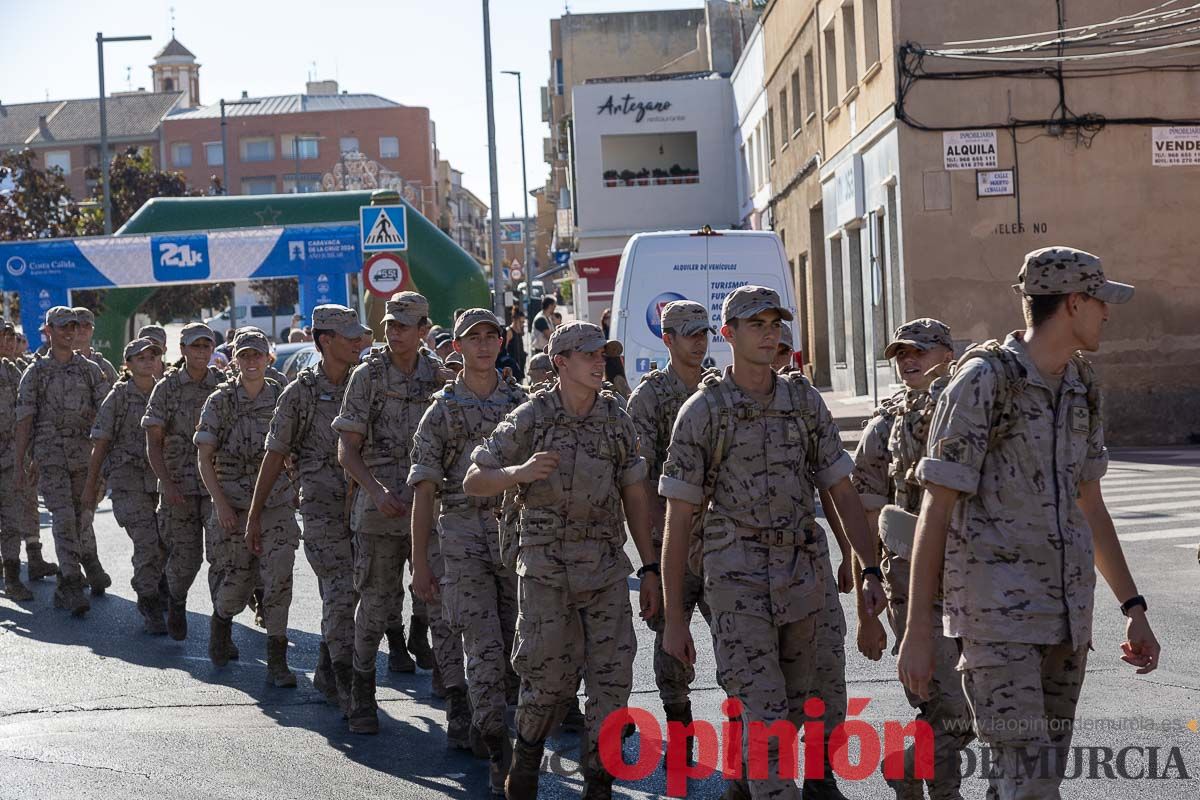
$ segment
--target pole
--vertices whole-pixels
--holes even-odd
[[[489,0],[482,0],[487,125],[490,179],[492,268],[493,298],[493,311],[499,318],[504,319],[504,300],[501,263],[502,257],[499,227],[499,195],[496,148],[490,27]]]
[[[100,145],[99,163],[102,183],[104,234],[112,235],[111,194],[108,158],[108,148],[105,83],[103,50],[104,38],[102,32],[97,32],[96,39],[98,61],[99,91]]]
[[[220,124],[222,164],[222,195],[228,196],[228,171],[226,125],[226,102],[224,98],[220,98]]]
[[[520,71],[504,71],[516,76],[518,84],[518,106],[520,122],[520,137],[522,172],[523,200],[524,216],[522,222],[522,227],[524,246],[524,269],[526,276],[526,287],[531,285],[533,268],[531,252],[532,245],[528,223],[529,217],[527,176],[525,142],[523,108],[522,76]]]

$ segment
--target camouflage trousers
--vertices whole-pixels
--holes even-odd
[[[352,660],[354,645],[354,616],[357,599],[354,586],[354,561],[352,536],[344,517],[307,515],[303,516],[304,528],[304,551],[307,560],[317,578],[319,594],[322,602],[321,632],[333,662],[342,663]]]
[[[225,561],[222,551],[222,537],[216,536],[208,522],[212,513],[211,498],[206,495],[184,495],[182,504],[174,505],[168,502],[165,495],[160,495],[158,514],[159,531],[167,554],[165,569],[170,595],[177,600],[184,600],[206,557],[209,565],[208,580],[211,596],[215,599]]]
[[[403,618],[403,575],[404,565],[411,555],[411,541],[406,529],[404,535],[366,533],[359,531],[354,532],[354,588],[358,595],[354,623],[354,669],[361,672],[373,672],[381,640],[389,627],[398,624]]]
[[[132,564],[133,570],[131,585],[138,597],[157,597],[166,559],[166,551],[159,534],[156,512],[158,501],[157,493],[124,490],[114,487],[111,498],[114,516],[117,522],[126,532],[133,544]]]
[[[452,637],[461,643],[466,655],[466,676],[474,712],[473,723],[485,735],[505,732],[506,690],[515,678],[509,658],[514,643],[517,612],[516,576],[500,563],[495,526],[478,520],[468,521],[446,516],[442,518],[440,537],[444,574],[440,579],[442,607]],[[495,553],[489,545],[491,541],[497,541]]]
[[[425,612],[425,619],[430,631],[431,646],[436,664],[446,688],[466,688],[467,684],[464,666],[463,633],[452,631],[449,616],[444,610],[443,602],[428,604],[422,602]],[[440,536],[435,531],[428,541],[428,556],[434,579],[441,585],[444,581],[446,570],[445,560],[442,555],[440,544]],[[416,607],[416,596],[414,595],[414,618],[419,619]]]
[[[1053,645],[980,642],[964,638],[958,666],[978,738],[992,750],[994,768],[989,776],[989,796],[1001,800],[1058,800],[1061,771],[1069,753],[1077,704],[1085,672],[1089,645],[1076,649],[1068,643]]]
[[[628,705],[636,646],[628,584],[625,578],[597,590],[574,592],[526,578],[518,578],[518,612],[512,664],[522,680],[515,729],[526,742],[543,742],[560,719],[565,703],[574,699],[581,673],[585,684],[586,751],[581,759],[585,769],[598,767],[598,744],[602,723],[612,713]]]
[[[230,535],[220,528],[214,511],[210,519],[210,528],[224,538],[223,547],[224,567],[214,601],[214,611],[225,619],[232,619],[245,608],[255,588],[256,578],[261,576],[263,587],[262,612],[268,637],[286,636],[288,616],[292,595],[294,560],[299,541],[299,529],[296,523],[294,508],[289,504],[263,509],[261,520],[261,555],[255,556],[245,544],[244,535],[247,511],[238,509],[238,530]]]
[[[685,664],[663,650],[663,639],[665,628],[665,619],[661,613],[650,625],[655,633],[653,660],[654,677],[663,706],[689,702],[690,684],[695,680],[695,671],[692,665]],[[703,597],[704,579],[688,570],[685,574],[683,593],[684,612],[689,625],[695,609],[699,608],[702,616],[711,628],[711,612]]]
[[[806,719],[802,706],[812,691],[818,628],[822,612],[818,611],[801,620],[780,625],[759,616],[713,609],[713,629],[719,682],[727,695],[740,701],[743,708],[743,725],[758,722],[768,725],[787,719],[800,731]],[[802,797],[794,779],[782,777],[780,770],[781,760],[790,768],[799,769],[799,752],[780,753],[778,737],[770,737],[767,748],[768,778],[748,781],[752,798],[781,798],[797,800]]]
[[[84,526],[81,539],[83,548],[81,555],[84,562],[98,560],[98,545],[95,534],[94,524],[95,508],[84,508],[83,513]],[[100,477],[97,481],[97,497],[101,500],[106,496],[108,489],[106,478]]]
[[[38,494],[38,486],[29,483],[21,492],[21,504],[24,520],[24,531],[22,536],[27,546],[41,544],[40,531],[40,518]]]
[[[926,782],[930,800],[949,800],[960,797],[960,777],[961,754],[975,737],[971,727],[971,714],[963,691],[961,675],[956,671],[959,655],[957,641],[941,635],[942,608],[938,603],[933,611],[934,649],[934,670],[929,688],[930,698],[925,701],[905,689],[906,697],[911,707],[918,710],[917,719],[930,725],[934,738],[934,779]],[[886,552],[882,564],[887,602],[887,617],[895,637],[892,652],[897,655],[905,632],[910,575],[910,561]],[[915,749],[911,744],[905,751],[905,775],[911,777],[915,768]]]
[[[846,622],[838,591],[836,575],[827,548],[823,547],[818,563],[824,575],[824,604],[817,613],[816,628],[816,651],[814,655],[812,696],[818,697],[823,701],[825,709],[822,719],[826,740],[823,746],[828,754],[828,735],[846,720],[847,708],[846,661],[845,643]]]
[[[66,579],[78,578],[82,575],[81,566],[82,559],[96,552],[94,533],[89,545],[88,538],[91,512],[85,513],[80,501],[86,477],[86,463],[82,463],[82,470],[78,463],[71,467],[41,465],[39,472],[39,489],[52,519],[52,529],[62,577]]]
[[[0,556],[4,561],[19,560],[21,540],[29,541],[28,530],[30,526],[30,520],[27,511],[27,492],[16,490],[17,469],[3,466],[0,470]],[[32,528],[37,529],[36,516]],[[35,495],[35,514],[36,512],[36,493]]]

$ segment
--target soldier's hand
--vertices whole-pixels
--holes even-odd
[[[168,504],[176,506],[183,505],[186,501],[184,496],[174,482],[169,482],[163,484],[163,494]]]
[[[933,656],[933,637],[937,633],[914,635],[914,631],[908,630],[902,640],[899,653],[898,670],[901,681],[906,688],[915,695],[924,700],[930,699],[930,687],[934,669]]]
[[[372,498],[379,512],[388,517],[397,518],[404,516],[407,512],[406,505],[399,498],[387,488],[383,488],[381,492],[375,493]]]
[[[419,562],[412,562],[413,577],[412,582],[413,591],[426,603],[434,603],[438,601],[439,591],[438,582],[434,577],[427,561],[423,560]]]
[[[548,478],[558,466],[560,457],[557,452],[547,451],[542,451],[535,454],[515,471],[515,476],[519,483],[530,483]]]
[[[98,492],[95,483],[87,483],[84,487],[80,500],[82,507],[86,509],[95,509],[98,505]]]
[[[673,623],[668,621],[665,626],[663,641],[663,650],[686,665],[695,665],[695,649],[689,627],[682,623]]]
[[[842,559],[837,571],[837,586],[839,592],[845,594],[849,593],[854,590],[853,571],[853,558],[847,557]]]
[[[263,551],[261,542],[262,536],[261,519],[256,515],[248,517],[246,525],[245,540],[245,544],[248,551],[257,556],[261,556]]]
[[[1143,611],[1136,608],[1129,617],[1126,627],[1126,641],[1120,645],[1123,653],[1121,660],[1136,667],[1136,674],[1146,674],[1157,669],[1161,648],[1154,635]]]
[[[511,367],[507,366],[503,368],[502,375],[502,379],[507,382],[513,379],[513,372]]]
[[[859,620],[857,634],[857,646],[860,653],[867,658],[873,661],[879,661],[887,647],[887,634],[881,622],[877,617],[868,616]]]
[[[238,520],[236,511],[226,502],[222,502],[216,505],[218,523],[223,531],[229,534],[237,533],[239,527]]]
[[[876,617],[886,608],[886,597],[879,579],[874,575],[867,575],[863,577],[862,594],[865,610],[868,615]]]
[[[661,581],[657,573],[647,571],[640,580],[639,598],[640,602],[640,615],[643,620],[649,622],[658,616],[662,610],[662,592]]]

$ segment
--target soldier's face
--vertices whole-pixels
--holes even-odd
[[[74,347],[76,342],[78,325],[75,321],[62,326],[51,325],[46,328],[51,341],[51,345],[55,347]]]
[[[78,328],[76,336],[75,346],[80,348],[90,345],[94,335],[94,323],[78,323]]]
[[[1082,293],[1071,295],[1067,302],[1072,324],[1072,330],[1080,348],[1088,353],[1099,350],[1103,327],[1109,318],[1109,308],[1107,303]]]
[[[599,391],[602,387],[605,375],[605,361],[603,349],[599,349],[593,352],[588,353],[573,351],[556,357],[558,365],[558,375],[560,383],[585,386],[595,391]]]
[[[940,364],[947,364],[953,355],[947,347],[935,346],[925,350],[907,345],[902,345],[897,350],[895,356],[896,366],[901,380],[907,388],[919,391],[926,391],[936,377],[936,373],[927,374]]]
[[[664,341],[667,345],[671,360],[690,369],[699,369],[707,353],[709,336],[709,331],[705,330],[689,336],[674,334],[668,334],[664,336]]]
[[[386,323],[385,334],[388,343],[394,352],[409,353],[416,351],[421,341],[420,327],[413,325],[406,325],[396,320],[390,320]]]
[[[212,356],[214,345],[211,339],[205,338],[201,338],[190,344],[181,346],[181,351],[186,361],[188,367],[193,368],[207,367]]]
[[[235,354],[235,360],[240,374],[249,379],[259,379],[263,377],[265,368],[269,359],[268,355],[258,350],[245,348]]]
[[[135,378],[153,378],[161,364],[161,354],[155,349],[151,348],[143,351],[127,360],[126,364]]]
[[[0,334],[0,357],[11,357],[15,355],[16,337],[12,331],[5,331]]]
[[[737,325],[725,325],[722,329],[722,333],[731,344],[735,361],[739,360],[747,364],[770,367],[775,359],[784,323],[778,310],[767,310],[745,319],[741,319]]]
[[[484,324],[473,328],[464,336],[454,342],[453,349],[462,354],[465,366],[472,372],[494,369],[496,360],[500,352],[501,340],[499,331],[490,325]]]
[[[792,355],[793,351],[789,349],[786,345],[780,344],[777,349],[777,353],[775,358],[772,363],[772,369],[777,372],[790,366],[792,362]]]
[[[531,385],[554,379],[554,372],[546,370],[534,369],[528,372],[528,378]]]

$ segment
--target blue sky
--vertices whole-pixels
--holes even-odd
[[[464,183],[487,203],[489,192],[480,0],[394,0],[390,2],[293,0],[118,0],[108,3],[56,0],[0,0],[0,26],[5,30],[0,55],[0,103],[12,103],[96,96],[97,88],[95,35],[153,35],[153,41],[105,45],[106,81],[109,92],[151,85],[149,65],[154,54],[169,40],[173,5],[177,38],[198,57],[202,103],[238,97],[244,89],[253,96],[302,92],[310,72],[320,79],[336,78],[345,91],[378,94],[404,104],[428,107],[435,122],[441,155],[465,173]],[[491,0],[491,11],[501,216],[521,213],[520,152],[515,78],[498,72],[510,68],[523,72],[529,188],[542,184],[547,172],[540,153],[547,126],[541,122],[538,88],[548,80],[549,19],[563,15],[564,0]],[[571,13],[700,7],[703,0],[571,0]]]

